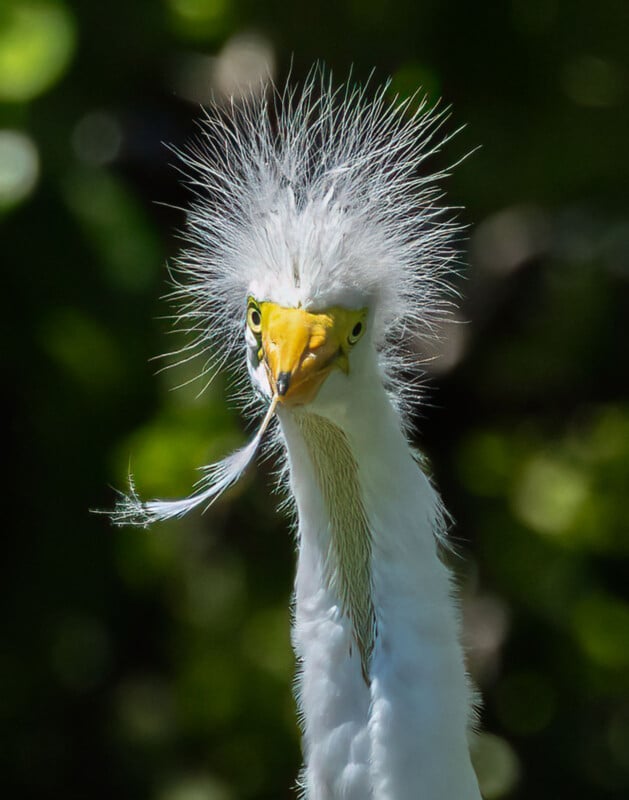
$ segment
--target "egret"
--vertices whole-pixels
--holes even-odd
[[[146,525],[212,502],[243,473],[265,436],[279,451],[296,518],[297,561],[292,638],[298,664],[296,692],[302,720],[304,763],[299,786],[307,800],[479,800],[480,794],[469,751],[469,734],[475,719],[475,693],[466,674],[452,577],[441,556],[448,517],[409,440],[409,419],[421,396],[409,377],[420,335],[431,336],[447,305],[456,252],[457,225],[440,202],[440,174],[425,174],[424,161],[442,146],[445,114],[422,101],[391,99],[389,86],[333,85],[331,79],[315,71],[300,89],[257,93],[207,113],[199,140],[181,155],[196,198],[188,215],[188,247],[175,266],[185,276],[175,284],[180,320],[192,334],[188,352],[209,353],[203,373],[208,376],[233,356],[242,369],[241,397],[264,418],[252,442],[206,470],[195,492],[185,500],[142,502],[133,485],[114,513],[116,523]]]

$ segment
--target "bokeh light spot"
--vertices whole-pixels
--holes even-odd
[[[233,800],[234,795],[221,783],[211,776],[196,775],[182,777],[169,783],[158,795],[158,800]]]
[[[223,34],[227,25],[231,8],[230,0],[166,0],[174,30],[180,35],[187,38],[196,40],[213,39]]]
[[[463,361],[468,347],[470,335],[470,329],[465,320],[458,314],[453,314],[435,323],[432,337],[416,337],[415,349],[425,370],[431,374],[442,375],[449,373]]]
[[[493,679],[499,670],[501,649],[508,633],[510,623],[508,606],[497,596],[485,594],[468,596],[464,594],[462,606],[464,625],[464,639],[467,667],[475,682],[479,684]]]
[[[122,737],[127,741],[142,743],[159,742],[169,737],[173,731],[173,721],[174,705],[169,685],[153,675],[143,675],[128,679],[117,688],[116,709]]]
[[[39,175],[39,157],[37,148],[32,139],[22,132],[10,130],[0,130],[0,211],[9,208],[18,204],[28,197],[36,186]]]
[[[226,44],[217,58],[214,70],[213,82],[217,92],[226,97],[235,97],[248,95],[251,91],[262,91],[269,81],[273,79],[275,71],[275,56],[273,46],[267,38],[258,33],[250,32],[232,37]]]
[[[586,475],[571,465],[551,458],[545,455],[537,455],[530,459],[516,488],[513,503],[516,516],[524,523],[537,532],[544,534],[558,535],[568,533],[579,512],[583,507],[589,496],[589,489]]]
[[[268,38],[257,32],[238,33],[229,39],[215,57],[197,53],[184,53],[173,62],[170,71],[170,80],[177,94],[195,104],[224,100],[228,98],[239,98],[263,91],[274,78],[276,70],[276,60],[274,48]]]
[[[590,55],[583,55],[566,62],[562,72],[562,85],[565,93],[572,101],[581,106],[602,108],[616,106],[621,103],[626,93],[626,78],[617,65],[610,61]]]
[[[46,0],[5,0],[0,16],[0,101],[29,101],[55,84],[65,71],[72,57],[76,42],[76,30],[74,20],[68,9],[60,3]]]
[[[574,633],[582,648],[593,661],[607,668],[625,668],[629,666],[629,605],[613,597],[601,594],[591,594],[576,605],[573,618]]]
[[[101,166],[112,162],[119,154],[122,142],[122,131],[119,121],[111,114],[104,111],[94,111],[82,117],[75,127],[72,136],[72,144],[75,152],[80,160],[93,165]]]
[[[531,206],[515,206],[500,211],[487,217],[476,228],[471,239],[471,255],[474,265],[496,276],[502,276],[515,271],[543,254],[547,249],[550,238],[550,224],[542,210]]]
[[[514,751],[505,739],[489,733],[482,733],[473,739],[471,751],[473,764],[477,774],[482,795],[487,800],[492,800],[503,797],[513,790],[519,779],[520,767],[518,758]]]

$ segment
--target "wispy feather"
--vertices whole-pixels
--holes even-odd
[[[226,490],[238,480],[255,455],[262,438],[275,411],[277,400],[275,396],[254,438],[245,446],[237,450],[219,462],[202,468],[205,474],[197,483],[197,490],[187,498],[176,500],[160,500],[142,501],[137,494],[133,477],[129,476],[130,491],[128,495],[123,495],[111,516],[112,521],[118,526],[129,525],[147,527],[154,522],[181,517],[197,506],[204,505],[207,509]]]

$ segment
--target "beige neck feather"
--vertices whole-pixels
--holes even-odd
[[[355,643],[359,652],[363,677],[369,684],[369,668],[376,632],[376,621],[372,595],[371,556],[372,545],[371,534],[361,495],[357,464],[345,433],[326,418],[310,413],[300,413],[296,418],[305,442],[328,513],[330,529],[330,542],[325,564],[327,584],[337,593],[343,611],[351,621]]]

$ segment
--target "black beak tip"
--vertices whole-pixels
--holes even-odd
[[[280,372],[276,382],[277,392],[279,396],[284,396],[287,392],[290,384],[291,374],[288,372]]]

